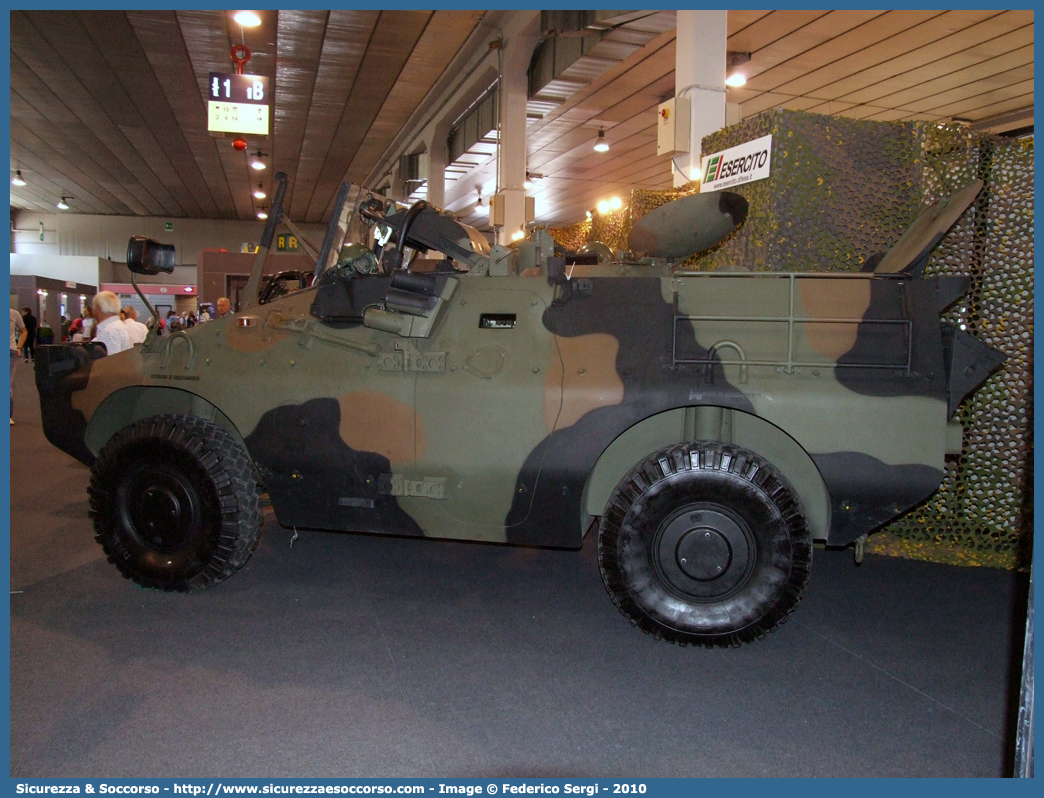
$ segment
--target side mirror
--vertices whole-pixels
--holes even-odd
[[[129,241],[127,252],[127,265],[132,273],[146,275],[155,275],[161,272],[171,274],[174,269],[175,246],[171,244],[162,244],[144,236],[132,236]]]

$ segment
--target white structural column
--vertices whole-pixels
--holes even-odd
[[[679,186],[699,177],[702,138],[722,128],[726,120],[726,89],[725,85],[727,48],[727,10],[678,10],[677,16],[676,63],[676,95],[690,100],[691,111],[689,152],[675,157],[674,185]]]
[[[518,35],[505,42],[503,52],[503,72],[500,87],[499,107],[500,125],[500,192],[504,199],[504,224],[497,233],[497,243],[509,244],[513,235],[525,226],[525,191],[524,184],[526,173],[526,106],[528,98],[528,66],[538,39],[530,36]]]

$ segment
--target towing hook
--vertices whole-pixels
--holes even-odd
[[[854,542],[854,560],[856,565],[862,565],[865,549],[865,545],[868,539],[868,534],[864,533],[857,538]]]

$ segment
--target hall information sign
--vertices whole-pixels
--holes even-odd
[[[208,84],[208,131],[234,133],[269,136],[270,101],[269,76],[210,72]]]

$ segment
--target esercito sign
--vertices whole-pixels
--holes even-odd
[[[701,165],[701,193],[719,190],[766,178],[770,175],[772,136],[768,135],[702,158]]]

